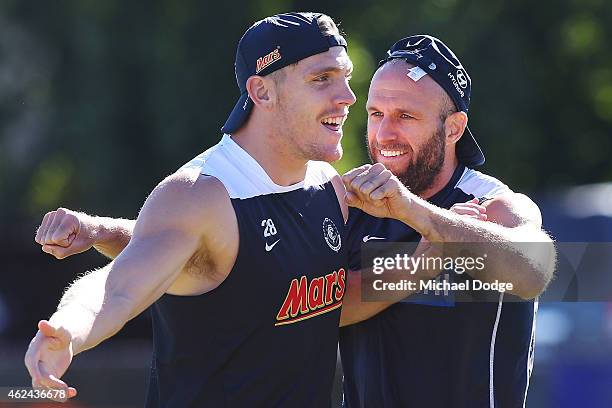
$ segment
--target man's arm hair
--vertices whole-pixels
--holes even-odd
[[[150,195],[142,209],[135,226],[133,237],[123,252],[108,265],[77,280],[65,293],[56,312],[49,321],[68,330],[72,338],[73,350],[75,354],[95,346],[121,329],[127,321],[138,315],[165,293],[179,275],[183,267],[202,244],[202,238],[216,227],[213,207],[218,206],[219,197],[226,192],[217,180],[212,179],[204,180],[206,193],[202,195],[203,188],[195,189],[193,180],[178,176],[171,176],[159,185]]]
[[[42,251],[50,254],[59,260],[88,250],[93,247],[106,256],[113,259],[123,250],[131,238],[135,224],[134,220],[117,219],[93,216],[80,212],[61,207],[45,214],[36,232],[34,240],[42,246]]]
[[[435,207],[437,217],[433,219],[442,225],[441,230],[436,236],[439,242],[452,242],[451,246],[443,246],[446,250],[459,251],[465,247],[457,244],[464,242],[469,252],[488,252],[487,268],[480,272],[475,269],[466,273],[479,280],[491,282],[497,279],[502,282],[512,282],[516,286],[509,292],[526,299],[534,298],[542,292],[552,277],[556,260],[556,253],[552,241],[545,232],[541,230],[541,216],[538,207],[525,195],[511,193],[484,201],[487,212],[487,221],[481,221]],[[369,318],[416,292],[409,289],[384,291],[384,301],[362,301],[362,289],[373,285],[375,279],[381,279],[380,275],[373,274],[371,267],[357,271],[349,271],[347,278],[347,288],[344,298],[340,326],[350,325]],[[434,278],[438,271],[425,270],[421,268],[411,274],[405,271],[385,270],[385,282],[396,282],[403,280],[415,282],[417,289],[419,281]],[[472,241],[474,229],[477,231],[479,242]],[[446,255],[458,256],[463,254],[451,253]],[[431,255],[439,256],[441,254],[432,251]]]
[[[476,269],[466,272],[476,279],[491,282],[496,280],[513,283],[514,288],[509,292],[524,299],[533,299],[542,293],[552,278],[556,263],[556,251],[553,241],[542,228],[541,214],[537,205],[525,195],[509,192],[500,195],[483,203],[487,210],[488,221],[482,221],[457,215],[450,211],[436,207],[420,199],[415,199],[409,219],[402,221],[412,226],[431,242],[456,243],[464,245],[445,245],[444,249],[449,251],[448,256],[462,256],[465,250],[477,256],[487,253],[486,266],[481,272]]]
[[[93,221],[97,226],[96,242],[93,247],[99,252],[110,259],[115,259],[119,254],[128,244],[132,236],[136,220],[118,218],[102,217],[93,217]]]

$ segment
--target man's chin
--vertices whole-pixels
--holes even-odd
[[[316,155],[317,157],[312,160],[323,161],[330,163],[336,162],[342,158],[343,154],[343,150],[340,144],[336,147],[327,149],[323,151]]]
[[[387,158],[378,156],[374,162],[375,163],[381,163],[396,176],[405,173],[410,165],[410,161],[408,157]]]
[[[331,163],[338,161],[343,157],[343,150],[341,146],[332,154],[330,155],[329,160],[325,160]]]

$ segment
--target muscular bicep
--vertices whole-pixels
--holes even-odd
[[[107,284],[107,288],[113,296],[118,297],[129,303],[134,315],[142,311],[164,294],[176,280],[186,264],[199,249],[208,228],[212,227],[212,223],[206,221],[212,217],[204,213],[206,202],[201,200],[201,193],[192,181],[184,179],[163,182],[151,193],[141,211],[135,225],[132,238],[126,248],[112,263]],[[214,196],[216,192],[211,190],[210,195]],[[215,211],[209,209],[213,216]]]
[[[181,231],[163,230],[156,234],[140,237],[134,236],[124,251],[111,264],[108,281],[108,289],[113,296],[120,297],[129,302],[134,310],[133,315],[137,315],[162,296],[177,278],[186,262],[190,259],[197,245],[197,239]]]

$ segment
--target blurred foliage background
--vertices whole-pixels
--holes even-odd
[[[391,43],[408,34],[429,33],[442,39],[457,53],[474,81],[470,124],[489,158],[483,169],[520,191],[532,191],[611,179],[612,83],[612,5],[604,0],[564,0],[559,2],[438,0],[426,1],[343,2],[258,0],[245,3],[165,0],[124,2],[91,0],[48,2],[5,0],[0,5],[0,213],[3,221],[39,216],[60,205],[106,214],[135,216],[146,195],[160,179],[220,139],[220,129],[238,94],[233,71],[234,49],[241,34],[255,20],[277,12],[308,9],[326,12],[340,22],[349,42],[349,52],[356,66],[352,85],[358,97],[346,127],[344,142],[346,156],[336,165],[341,171],[368,160],[364,146],[366,89],[377,62]]]
[[[145,198],[159,180],[220,139],[220,129],[239,95],[233,71],[235,48],[241,35],[255,20],[280,12],[302,10],[322,11],[332,16],[346,33],[355,69],[351,84],[358,98],[345,127],[345,156],[336,166],[342,172],[368,160],[365,148],[365,105],[370,78],[389,45],[406,35],[426,33],[439,37],[455,51],[474,81],[469,124],[488,157],[482,170],[535,197],[585,184],[612,181],[612,3],[605,0],[565,0],[537,2],[522,0],[470,0],[288,1],[258,0],[238,2],[179,0],[124,1],[66,0],[53,1],[1,0],[0,9],[0,259],[0,385],[27,384],[30,379],[23,365],[23,354],[39,320],[53,312],[63,289],[78,273],[107,261],[92,251],[60,262],[42,253],[33,241],[34,231],[45,212],[63,206],[102,215],[135,217]],[[540,310],[537,361],[530,399],[540,407],[612,406],[609,384],[612,379],[612,305],[578,303],[555,308],[543,305]],[[144,316],[129,323],[119,335],[77,360],[67,376],[83,386],[82,398],[102,401],[109,407],[142,405],[149,352],[150,324]],[[612,240],[611,185],[605,189],[597,188],[597,199],[586,198],[588,190],[573,189],[568,209],[579,209],[590,202],[597,204],[597,217],[592,210],[569,222],[567,216],[550,210],[560,198],[552,195],[543,210],[545,225],[559,238],[569,240]],[[115,382],[100,386],[100,379],[113,377]],[[122,384],[124,388],[112,394],[105,391]],[[599,365],[597,370],[584,364],[587,360]],[[108,400],[124,396],[133,400]]]

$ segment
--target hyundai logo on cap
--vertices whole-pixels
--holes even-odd
[[[322,53],[335,46],[348,47],[344,37],[337,35],[324,35],[319,28],[318,19],[323,14],[302,12],[280,14],[265,18],[253,24],[244,34],[238,44],[235,61],[235,71],[236,79],[241,95],[226,122],[221,129],[225,134],[234,132],[244,125],[253,107],[253,103],[246,89],[246,83],[249,77],[255,75],[265,76],[284,67],[316,54]]]
[[[401,59],[422,69],[436,82],[441,86],[453,101],[458,111],[468,112],[471,94],[471,80],[467,72],[457,57],[441,40],[429,35],[415,35],[398,40],[387,52],[387,56],[379,62],[379,68],[387,62],[393,59]],[[459,160],[468,167],[474,167],[484,164],[485,157],[469,128],[465,128],[467,131],[456,144],[456,153]]]

